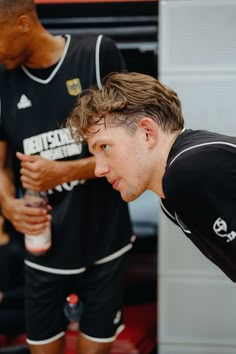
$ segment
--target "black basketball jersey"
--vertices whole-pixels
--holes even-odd
[[[169,154],[166,169],[163,180],[163,190],[166,198],[162,200],[162,208],[166,215],[174,222],[181,227],[185,234],[200,250],[204,255],[217,265],[234,281],[236,281],[236,162],[236,138],[222,135],[205,131],[201,131],[185,130],[177,139],[173,145]]]
[[[50,68],[29,70],[23,66],[11,71],[0,69],[1,126],[0,124],[0,139],[8,141],[12,149],[16,176],[19,185],[19,163],[15,157],[16,150],[30,155],[39,154],[47,159],[60,160],[80,159],[89,155],[87,146],[83,144],[75,144],[69,132],[63,125],[74,105],[77,97],[81,91],[94,84],[100,85],[101,78],[113,71],[119,71],[124,68],[120,53],[112,40],[101,35],[87,38],[76,38],[66,35],[66,43],[63,55],[58,63]],[[114,191],[107,181],[103,178],[64,183],[49,191],[49,202],[52,206],[52,247],[44,256],[36,257],[27,253],[28,264],[39,269],[51,271],[55,273],[67,273],[79,272],[80,268],[91,264],[121,249],[127,249],[131,235],[131,227],[127,204],[123,202],[118,192]]]

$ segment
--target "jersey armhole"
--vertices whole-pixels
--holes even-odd
[[[102,87],[101,79],[100,68],[100,48],[103,35],[100,34],[97,38],[95,52],[95,63],[96,79],[98,88],[101,89]]]

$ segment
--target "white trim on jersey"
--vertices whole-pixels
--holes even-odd
[[[99,35],[96,42],[95,55],[95,63],[96,79],[99,90],[100,89],[102,88],[101,78],[100,71],[100,48],[103,35]]]
[[[54,77],[60,68],[64,60],[68,50],[70,44],[71,38],[71,36],[69,35],[65,35],[66,39],[65,47],[64,48],[63,53],[59,61],[54,69],[47,79],[42,79],[35,76],[30,73],[27,68],[23,65],[21,65],[21,67],[25,74],[31,79],[39,83],[44,84],[48,84]]]
[[[186,224],[185,226],[184,224],[177,214],[176,212],[175,214],[175,218],[178,224],[185,233],[190,234],[191,234],[191,232],[188,228],[187,230]]]
[[[168,218],[175,220],[176,222],[176,219],[174,215],[173,215],[166,209],[161,200],[160,199],[160,203],[161,209],[165,212],[163,213],[168,214],[166,215],[170,217]]]
[[[213,142],[203,143],[196,145],[190,147],[183,150],[179,153],[172,159],[167,167],[167,168],[172,165],[175,160],[181,155],[186,152],[193,149],[200,147],[212,145],[225,145],[230,146],[234,148],[236,148],[236,144],[220,141],[215,141]]]

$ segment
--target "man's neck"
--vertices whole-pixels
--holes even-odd
[[[155,150],[156,158],[156,162],[154,166],[152,177],[152,180],[150,185],[150,189],[156,193],[160,198],[165,198],[164,192],[163,190],[162,183],[163,177],[165,173],[167,161],[170,151],[174,143],[178,137],[182,132],[182,130],[180,130],[173,133],[168,133],[161,131],[159,131],[159,135],[157,144]]]
[[[25,67],[39,69],[47,68],[57,63],[60,59],[63,53],[65,45],[65,38],[61,36],[54,36],[45,30],[46,31],[41,31],[40,36],[39,34],[34,42],[34,46],[32,49],[32,53],[30,57],[24,64]]]

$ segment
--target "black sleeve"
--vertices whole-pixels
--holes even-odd
[[[204,149],[197,149],[184,154],[175,161],[167,170],[163,182],[164,193],[170,205],[189,227],[196,227],[200,232],[215,235],[216,231],[213,226],[222,221],[225,223],[225,233],[229,234],[236,231],[236,216],[235,212],[236,204],[236,148],[232,148],[228,147],[224,148],[209,147]]]
[[[115,43],[111,38],[104,36],[102,38],[100,49],[100,70],[101,78],[103,78],[110,73],[115,72],[125,71],[126,70],[126,66],[123,58],[121,53],[117,47]]]

